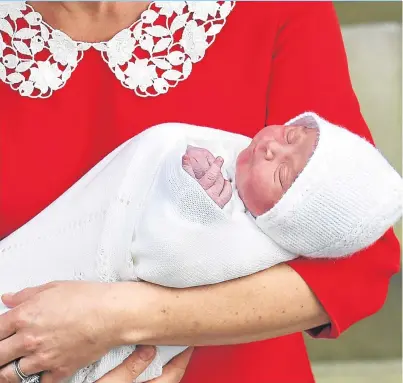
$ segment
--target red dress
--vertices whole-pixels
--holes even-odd
[[[362,117],[349,77],[346,58],[336,15],[331,3],[239,2],[227,18],[227,22],[201,61],[195,64],[188,78],[158,97],[139,97],[133,90],[123,87],[95,49],[89,49],[64,87],[54,91],[50,98],[38,99],[23,96],[0,80],[0,238],[6,236],[32,218],[60,195],[103,157],[127,139],[155,124],[174,121],[214,127],[251,136],[267,124],[281,124],[303,111],[314,111],[331,121],[370,139],[370,133]],[[389,232],[369,249],[349,258],[341,260],[296,260],[289,263],[302,277],[316,294],[331,318],[331,325],[310,331],[312,336],[334,338],[354,323],[380,309],[386,297],[389,280],[400,267],[399,246],[393,232]],[[183,383],[245,383],[309,383],[314,381],[301,333],[245,345],[199,348],[191,360]],[[7,33],[0,32],[6,41]]]

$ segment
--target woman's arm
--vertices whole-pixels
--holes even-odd
[[[286,265],[279,265],[251,276],[219,284],[188,289],[168,289],[145,283],[138,286],[127,284],[127,297],[122,293],[122,302],[140,293],[145,299],[131,306],[125,318],[121,317],[122,323],[120,336],[121,342],[128,343],[179,345],[183,344],[198,345],[235,344],[270,338],[312,328],[330,322],[327,315],[308,286],[294,270]],[[146,309],[145,321],[141,320],[137,314]]]
[[[86,356],[92,360],[94,355],[102,355],[104,350],[124,344],[206,345],[239,343],[274,337],[327,323],[328,318],[313,294],[298,274],[286,265],[278,265],[266,271],[236,280],[215,285],[183,289],[166,288],[143,282],[125,282],[108,284],[91,282],[57,282],[33,288],[29,288],[15,294],[1,297],[5,304],[14,309],[0,317],[0,339],[9,339],[7,346],[0,343],[0,363],[4,364],[24,354],[23,350],[25,346],[35,355],[45,351],[61,364],[70,348],[77,351],[69,354],[67,365],[80,363],[83,357],[77,350],[83,349]],[[54,339],[64,338],[69,333],[69,339],[60,350]],[[19,339],[11,334],[22,332],[26,337],[24,344],[19,344]],[[85,307],[80,321],[75,321],[75,312],[81,307]],[[97,323],[89,321],[96,312]],[[60,296],[64,297],[64,304],[59,306]],[[82,332],[86,330],[86,338],[82,339]],[[41,341],[36,337],[41,334]]]

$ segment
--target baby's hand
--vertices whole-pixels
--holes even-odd
[[[220,157],[215,158],[209,151],[203,148],[188,146],[185,154],[182,158],[182,165],[184,170],[191,176],[196,179],[206,192],[219,207],[222,208],[228,203],[232,195],[232,187],[229,181],[225,180],[222,174],[221,170],[224,160]]]
[[[195,147],[189,145],[184,156],[182,158],[183,167],[186,172],[198,180],[202,178],[215,160],[215,158],[207,149]]]
[[[224,161],[221,157],[217,157],[212,164],[205,174],[198,182],[217,205],[222,208],[230,201],[232,194],[232,187],[230,182],[223,177],[221,170]]]

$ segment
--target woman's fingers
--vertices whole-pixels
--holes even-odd
[[[2,295],[1,299],[6,306],[10,308],[14,307],[22,303],[30,298],[36,294],[37,294],[52,287],[52,283],[50,283],[38,286],[24,289],[18,292],[14,293],[9,293]]]
[[[132,383],[149,365],[153,360],[155,356],[156,352],[155,347],[151,346],[138,346],[134,352],[120,365],[97,381],[97,383]]]
[[[1,297],[2,302],[9,308],[13,308],[21,304],[35,295],[43,291],[50,289],[54,285],[51,283],[46,284],[38,286],[24,289],[16,293],[11,293],[3,294]],[[15,317],[17,311],[11,310],[1,315],[0,316],[0,340],[6,339],[16,332],[17,328],[16,323],[19,319]],[[1,346],[0,349],[0,366],[2,365],[1,360]]]
[[[165,367],[171,369],[185,371],[187,367],[193,352],[194,351],[194,347],[189,347],[170,361]]]
[[[192,354],[194,348],[190,347],[174,358],[163,368],[163,374],[159,377],[152,380],[146,383],[179,383],[183,377]]]
[[[58,383],[67,382],[69,377],[70,376],[65,375],[55,372],[51,372],[45,371],[47,372],[43,372],[40,377],[40,383]]]
[[[15,371],[13,364],[8,362],[11,360],[19,360],[19,366],[24,375],[31,376],[29,375],[37,374],[43,371],[40,358],[34,355],[31,355],[31,351],[36,344],[29,338],[24,339],[23,335],[16,334],[6,339],[1,343],[0,354],[0,379],[0,383],[6,382],[9,383],[20,383],[20,380]]]
[[[9,363],[9,364],[1,368],[0,369],[0,383],[21,383],[21,380],[16,373],[13,363]],[[36,364],[33,358],[28,357],[20,359],[19,364],[20,370],[27,376],[35,374],[41,372],[40,368],[36,367],[35,368]],[[41,379],[41,383],[43,382]]]
[[[28,350],[25,349],[25,343],[21,336],[16,334],[3,340],[0,347],[0,366],[6,365],[9,361],[17,359],[28,354]]]
[[[90,364],[94,361],[99,359],[116,345],[116,338],[122,336],[120,317],[122,310],[116,310],[116,300],[118,296],[122,306],[125,299],[128,284],[135,285],[130,282],[124,287],[120,284],[78,281],[69,282],[54,282],[51,288],[45,288],[29,298],[21,304],[0,316],[0,368],[10,363],[17,358],[21,358],[22,367],[27,375],[36,372],[28,370],[24,358],[29,356],[40,371],[48,371],[51,375],[44,375],[59,381],[72,375],[82,367]],[[3,376],[9,376],[7,370],[2,372]],[[99,295],[103,297],[102,303],[98,300]],[[88,308],[83,312],[82,307]]]
[[[20,381],[19,377],[17,376],[13,366],[11,365],[13,364],[9,364],[0,369],[0,383],[19,383]]]
[[[0,315],[0,341],[9,337],[14,334],[16,330],[16,326],[14,318],[14,313],[12,310]],[[0,345],[0,356],[1,354],[1,346],[3,342],[1,342]]]

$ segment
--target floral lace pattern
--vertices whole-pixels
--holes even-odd
[[[0,80],[8,84],[23,96],[35,98],[46,98],[51,96],[53,92],[63,87],[83,57],[86,50],[93,48],[99,51],[103,59],[123,86],[134,91],[138,96],[145,97],[163,94],[190,76],[193,65],[203,59],[207,50],[223,27],[228,16],[235,5],[235,1],[171,1],[152,2],[131,27],[124,29],[107,42],[89,43],[75,41],[61,31],[54,29],[42,20],[42,16],[25,2],[0,2]]]

